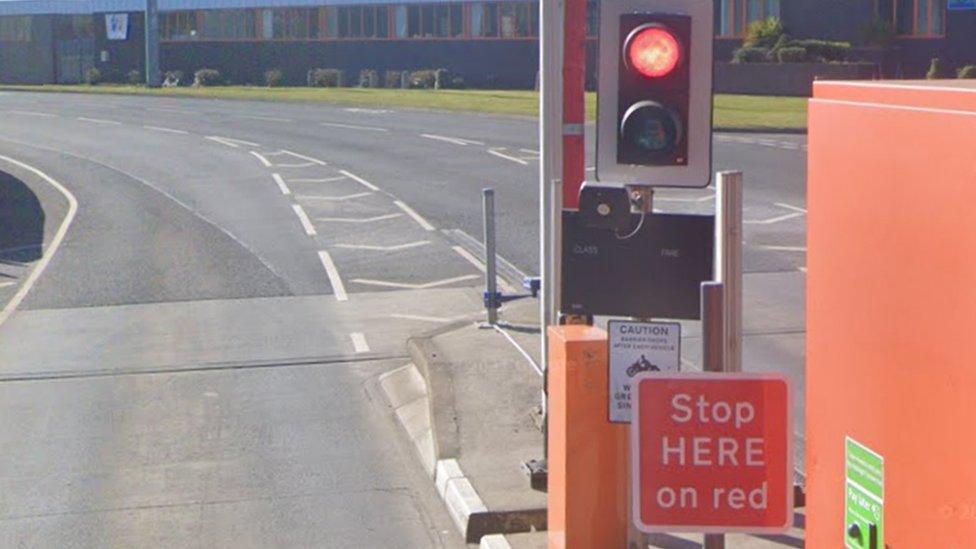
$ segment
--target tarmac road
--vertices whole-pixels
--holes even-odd
[[[478,310],[483,267],[478,257],[482,187],[496,188],[500,254],[510,262],[503,271],[510,284],[538,271],[537,131],[533,120],[398,110],[160,98],[9,93],[0,96],[0,170],[27,186],[7,186],[22,202],[35,194],[45,216],[33,219],[33,229],[0,241],[0,304],[11,314],[0,316],[0,414],[9,419],[0,428],[0,501],[0,538],[27,545],[233,545],[297,545],[426,547],[461,543],[428,482],[416,469],[374,387],[376,376],[406,362],[402,343],[408,336]],[[745,171],[747,290],[761,302],[746,320],[746,354],[758,369],[785,369],[802,384],[805,137],[788,135],[718,134],[715,141],[715,168]],[[675,211],[711,211],[711,189],[660,192],[657,207]],[[63,192],[29,168],[33,167],[63,187]]]

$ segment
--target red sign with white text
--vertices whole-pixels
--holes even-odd
[[[634,381],[636,397],[632,425],[632,471],[634,515],[637,527],[644,532],[678,531],[715,533],[728,532],[772,533],[785,531],[792,524],[792,461],[789,381],[782,375],[703,373],[698,374],[644,373]]]

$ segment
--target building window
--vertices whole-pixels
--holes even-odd
[[[422,36],[421,31],[421,23],[420,6],[412,5],[414,6],[408,6],[407,15],[407,35],[412,38],[417,38]]]
[[[83,39],[93,38],[95,34],[93,17],[89,15],[66,15],[57,17],[55,35],[60,40]]]
[[[944,25],[946,4],[946,0],[876,0],[876,14],[880,20],[890,22],[898,35],[903,36],[926,37],[942,37],[945,33]]]
[[[405,38],[409,36],[408,31],[408,16],[407,7],[404,5],[398,5],[395,9],[395,36],[398,38]]]
[[[200,32],[200,38],[217,40],[230,39],[252,39],[257,37],[256,30],[256,19],[255,12],[251,10],[208,10],[202,12],[202,28]]]
[[[516,38],[529,37],[534,35],[533,31],[537,28],[537,18],[535,15],[534,4],[520,2],[518,3],[499,3],[499,25],[502,38]]]
[[[715,31],[718,36],[740,38],[746,35],[749,24],[761,20],[780,17],[780,0],[716,0],[715,5],[716,14],[715,19]]]
[[[433,26],[431,34],[436,37],[460,37],[463,32],[463,26],[462,7],[458,4],[444,4],[442,5],[432,6],[434,13],[433,22]]]
[[[161,35],[163,39],[170,40],[188,40],[197,38],[197,21],[196,12],[192,11],[179,11],[175,12],[167,12],[162,14],[161,29]]]
[[[265,10],[263,19],[265,24],[264,36],[268,38],[288,40],[316,38],[318,34],[318,20],[314,9],[300,8]],[[270,18],[270,37],[267,24]]]
[[[473,37],[498,37],[498,5],[494,3],[476,3],[471,5],[471,32]]]

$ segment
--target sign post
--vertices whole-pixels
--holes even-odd
[[[782,533],[792,525],[792,463],[790,417],[790,390],[787,378],[776,374],[644,373],[636,381],[636,397],[631,431],[633,500],[635,523],[643,532]]]

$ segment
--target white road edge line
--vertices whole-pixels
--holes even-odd
[[[260,153],[256,151],[249,151],[254,156],[266,167],[271,167],[272,163],[264,156]]]
[[[376,186],[360,177],[345,170],[338,170],[346,177],[352,179],[357,182],[364,186],[373,191],[379,191],[380,189]]]
[[[296,204],[292,206],[301,223],[305,231],[308,236],[315,236],[317,233],[315,228],[304,210],[301,205]]]
[[[403,283],[366,279],[353,279],[352,282],[367,285],[371,285],[385,287],[409,289],[427,289],[463,281],[479,278],[479,275],[465,275],[426,283]]]
[[[272,177],[278,186],[281,191],[283,195],[290,195],[291,191],[287,185],[285,181],[280,174],[276,173],[272,173]]]
[[[367,223],[391,219],[400,217],[404,214],[396,213],[382,215],[368,218],[346,218],[324,217],[318,217],[316,221],[331,222],[362,223]]]
[[[0,155],[0,159],[33,173],[57,189],[68,201],[68,211],[34,269],[17,291],[0,312],[0,327],[4,323],[23,300],[46,268],[61,244],[76,214],[78,207],[78,202],[72,193],[60,183],[43,172],[32,166],[6,156]]]
[[[460,246],[452,246],[453,250],[483,273],[487,273],[487,267],[482,261],[467,250]],[[505,293],[513,294],[516,293],[516,289],[503,278],[496,273],[496,278],[497,282]]]
[[[188,135],[189,133],[188,131],[158,126],[144,125],[143,128],[148,130],[175,134]]]
[[[393,202],[408,215],[412,218],[423,228],[428,231],[434,231],[435,227],[431,224],[419,214],[407,205],[401,201],[397,200]]]
[[[529,163],[522,159],[502,153],[497,150],[493,149],[488,149],[487,151],[488,153],[498,157],[527,166]]]
[[[365,131],[384,132],[390,131],[386,128],[356,125],[336,123],[322,122],[321,121],[320,125],[324,126]]]
[[[341,244],[337,244],[334,246],[338,248],[375,251],[398,251],[423,246],[431,243],[427,240],[423,240],[399,245],[389,246],[365,245]]]
[[[356,353],[363,353],[368,352],[371,350],[366,339],[364,334],[360,332],[354,332],[350,334],[350,336]]]
[[[122,125],[122,123],[117,121],[94,118],[82,117],[77,117],[77,120],[92,123],[111,125]]]
[[[347,301],[348,297],[339,273],[331,257],[327,251],[319,251],[319,257],[325,269],[337,301]]]

